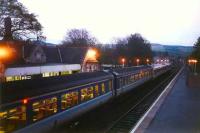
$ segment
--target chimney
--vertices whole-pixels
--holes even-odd
[[[10,17],[6,17],[4,20],[4,25],[5,29],[4,40],[12,40],[13,38],[12,39],[12,34],[11,30],[12,26],[11,18]]]

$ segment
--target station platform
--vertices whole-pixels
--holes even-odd
[[[196,133],[200,132],[200,88],[191,88],[187,86],[187,68],[183,68],[164,90],[164,91],[156,101],[133,129],[130,133]]]

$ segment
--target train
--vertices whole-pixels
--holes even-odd
[[[92,72],[82,73],[77,73],[69,75],[59,76],[53,76],[41,78],[35,78],[24,80],[20,80],[9,82],[5,82],[1,83],[1,87],[0,116],[0,131],[21,133],[34,132],[45,132],[50,130],[60,124],[66,122],[70,121],[84,113],[98,106],[107,102],[112,99],[114,99],[120,95],[134,89],[138,86],[168,71],[172,68],[172,64],[153,64],[155,65],[139,66],[129,67],[112,69],[108,70]]]

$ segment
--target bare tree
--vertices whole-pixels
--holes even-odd
[[[91,36],[89,32],[85,29],[72,29],[68,31],[65,38],[64,39],[62,43],[63,45],[82,46],[89,46],[93,45],[97,42],[96,38]]]

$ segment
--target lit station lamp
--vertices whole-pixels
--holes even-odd
[[[6,59],[10,56],[10,50],[9,49],[4,47],[0,47],[0,61],[2,61]]]
[[[146,61],[147,65],[149,65],[150,60],[147,58]]]
[[[9,58],[10,54],[9,50],[5,47],[0,47],[0,81],[2,81],[4,76],[4,69],[5,69],[3,61],[4,62],[5,61]]]
[[[84,60],[89,60],[96,61],[97,55],[97,51],[94,49],[89,49],[86,54],[86,59]]]
[[[125,58],[123,58],[121,59],[123,67],[125,66],[125,60],[126,62]]]
[[[196,75],[197,74],[196,71],[196,65],[198,61],[199,60],[193,59],[189,59],[188,61],[189,65],[194,64],[194,74]]]
[[[137,65],[138,67],[139,65],[140,59],[136,59]]]

